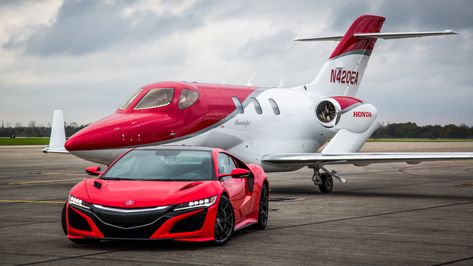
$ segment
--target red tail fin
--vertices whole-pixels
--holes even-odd
[[[348,53],[361,53],[369,56],[375,44],[376,40],[375,38],[367,39],[362,39],[354,37],[354,33],[376,33],[380,32],[382,26],[386,18],[380,16],[368,15],[363,15],[356,19],[352,24],[343,37],[338,45],[329,58],[331,59]]]

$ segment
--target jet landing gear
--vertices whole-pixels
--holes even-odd
[[[332,172],[329,172],[328,170],[321,166],[315,165],[317,166],[311,167],[314,171],[313,175],[312,180],[316,186],[318,186],[320,191],[323,193],[328,193],[332,192],[333,188],[333,178],[336,178],[339,182],[346,183],[347,181],[346,179],[338,175],[336,171],[332,170]],[[323,172],[322,174],[320,171],[321,169]]]

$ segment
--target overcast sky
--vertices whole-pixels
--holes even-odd
[[[293,38],[344,33],[353,20],[360,15],[367,13],[386,16],[383,32],[454,29],[461,34],[454,36],[385,41],[381,40],[377,43],[361,85],[358,97],[378,107],[380,121],[393,122],[413,121],[419,124],[445,124],[449,123],[473,125],[473,6],[473,1],[412,1],[408,0],[386,1],[274,1],[205,1],[147,0],[139,1],[77,1],[73,0],[17,1],[1,0],[0,8],[0,119],[7,123],[36,121],[45,125],[51,120],[54,109],[63,109],[67,122],[89,123],[113,112],[121,101],[140,86],[162,80],[181,80],[219,83],[246,84],[251,75],[253,85],[276,86],[283,77],[286,87],[311,82],[336,45],[336,42],[296,43]]]

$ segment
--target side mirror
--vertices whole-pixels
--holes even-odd
[[[101,167],[99,166],[92,166],[85,168],[86,173],[91,176],[98,176],[102,174],[104,172],[101,172]]]
[[[240,168],[235,168],[230,172],[232,173],[227,174],[223,174],[219,176],[219,178],[226,177],[226,176],[230,176],[234,178],[245,178],[249,176],[250,175],[250,171],[246,169]]]

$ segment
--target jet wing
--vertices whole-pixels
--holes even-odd
[[[262,162],[266,164],[282,167],[298,167],[320,165],[318,166],[334,164],[352,164],[358,166],[364,166],[375,163],[405,162],[411,164],[415,164],[424,161],[462,160],[469,159],[473,159],[473,152],[407,152],[405,153],[347,153],[333,154],[311,153],[268,154],[262,157]]]

